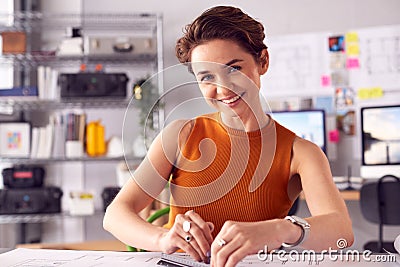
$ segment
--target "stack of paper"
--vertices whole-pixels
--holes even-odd
[[[48,66],[38,66],[37,72],[38,90],[39,95],[39,99],[50,100],[58,99],[57,98],[57,87],[58,75],[58,71]]]

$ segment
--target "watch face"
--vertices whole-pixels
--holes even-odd
[[[300,223],[303,227],[308,228],[310,227],[309,223],[305,220],[304,219],[297,216],[292,216],[299,225]]]

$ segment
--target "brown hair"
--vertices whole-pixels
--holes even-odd
[[[224,39],[233,41],[239,44],[246,51],[253,55],[254,59],[259,63],[262,50],[268,48],[263,42],[265,37],[264,28],[262,24],[243,12],[239,8],[228,6],[216,6],[205,11],[190,24],[185,27],[184,34],[177,42],[176,47],[176,56],[181,63],[185,63],[190,62],[191,52],[195,47],[208,41],[216,39]]]

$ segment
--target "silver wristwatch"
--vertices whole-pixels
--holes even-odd
[[[284,219],[291,221],[292,223],[297,225],[300,226],[302,230],[300,238],[295,242],[293,243],[282,243],[282,247],[285,248],[289,248],[297,246],[301,244],[307,237],[309,233],[310,229],[310,224],[305,220],[297,216],[286,216]]]

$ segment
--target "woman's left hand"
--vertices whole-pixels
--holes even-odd
[[[264,250],[266,245],[269,252],[270,251],[279,248],[281,244],[283,229],[282,219],[278,219],[274,220],[257,222],[237,222],[229,221],[225,222],[221,230],[216,237],[211,246],[211,266],[215,267],[220,266],[236,266],[236,264],[246,256],[251,254],[255,254],[260,250]]]

